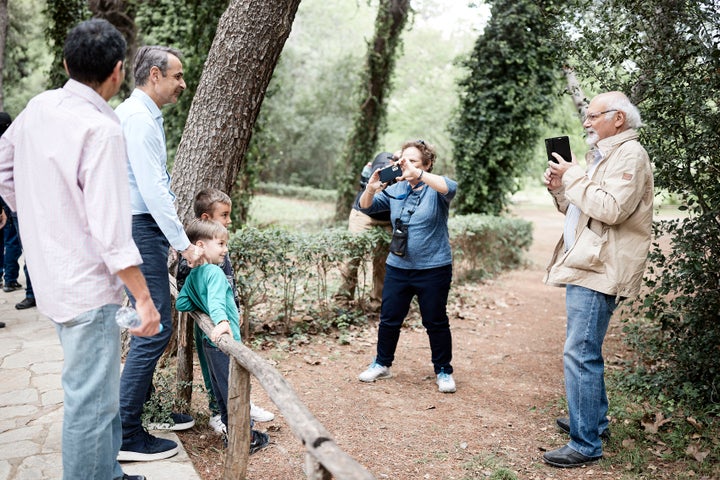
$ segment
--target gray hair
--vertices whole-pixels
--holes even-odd
[[[181,59],[182,53],[178,50],[170,47],[158,46],[143,46],[137,52],[134,63],[134,75],[136,86],[144,86],[148,81],[151,69],[154,66],[159,68],[163,76],[166,76],[168,64],[168,53]]]
[[[626,117],[626,125],[630,128],[636,129],[643,126],[639,110],[629,99],[626,95],[620,92],[610,92],[607,97],[606,108],[608,110],[615,110],[624,112]],[[605,115],[612,115],[612,111]]]

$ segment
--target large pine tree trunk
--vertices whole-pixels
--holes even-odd
[[[378,149],[378,140],[385,121],[385,99],[391,87],[391,80],[400,39],[400,35],[406,22],[409,8],[410,0],[380,0],[375,25],[374,40],[369,44],[365,71],[362,77],[362,91],[361,104],[352,130],[349,136],[339,168],[338,183],[338,198],[336,206],[336,219],[345,220],[350,212],[352,202],[357,190],[357,180],[364,165],[373,159]]]
[[[269,82],[285,42],[288,37],[300,0],[233,0],[219,21],[216,36],[206,62],[188,117],[173,168],[172,187],[177,196],[178,213],[183,222],[193,217],[192,206],[195,193],[202,188],[214,187],[230,193],[234,185],[251,137],[252,130],[261,106]]]

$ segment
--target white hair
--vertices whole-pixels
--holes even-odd
[[[639,109],[623,94],[619,93],[614,95],[609,95],[606,102],[606,110],[615,110],[624,112],[626,117],[626,125],[631,128],[636,129],[643,126]],[[612,112],[609,112],[605,115],[611,115]]]

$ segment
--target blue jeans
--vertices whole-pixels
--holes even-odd
[[[16,226],[17,216],[9,213],[9,209],[6,209],[7,218],[7,222],[3,229],[4,241],[4,270],[5,284],[18,280],[19,274],[19,259],[22,253],[22,248],[20,243],[19,232]]]
[[[450,374],[454,371],[451,365],[452,355],[452,338],[446,308],[452,277],[452,265],[423,270],[410,270],[397,268],[387,265],[383,289],[378,338],[376,362],[389,368],[392,364],[402,325],[410,307],[413,297],[417,295],[422,321],[429,339],[432,363],[436,374],[443,372]]]
[[[569,446],[574,450],[586,456],[595,457],[602,455],[602,443],[599,435],[608,427],[608,402],[604,379],[604,361],[602,355],[602,347],[612,313],[616,307],[615,296],[601,293],[587,288],[574,285],[566,285],[567,334],[564,349],[564,372],[570,424],[570,439]]]
[[[229,374],[229,356],[211,344],[207,338],[203,338],[202,343],[202,348],[209,370],[212,388],[223,423],[228,425],[228,414],[227,407],[229,386],[228,388]]]
[[[64,393],[64,414],[62,430],[63,479],[109,479],[123,477],[123,472],[117,460],[121,442],[121,422],[119,414],[120,332],[114,317],[119,305],[106,305],[100,308],[86,312],[65,323],[55,325],[64,353],[64,363],[62,373],[62,382]]]
[[[133,238],[140,252],[143,262],[139,267],[145,278],[153,301],[161,316],[163,331],[151,337],[142,337],[132,336],[120,383],[120,412],[122,420],[123,439],[130,439],[142,431],[142,415],[144,403],[149,399],[152,391],[152,382],[156,364],[166,348],[172,334],[171,301],[167,264],[169,243],[150,214],[133,216],[132,224]],[[127,293],[134,307],[135,301],[129,291]]]
[[[14,279],[17,280],[18,276],[19,265],[17,261],[23,249],[20,235],[18,219],[17,213],[13,212],[11,214],[14,225],[16,239],[14,242],[14,248],[17,248],[16,256],[14,258]],[[23,269],[26,280],[26,298],[34,298],[34,294],[31,281],[27,267],[27,262],[25,262]]]

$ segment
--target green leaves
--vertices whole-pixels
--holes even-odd
[[[492,4],[492,17],[483,34],[476,42],[474,50],[465,63],[470,73],[458,83],[462,92],[458,114],[451,128],[457,176],[460,187],[455,205],[460,213],[476,213],[499,214],[506,209],[511,194],[520,188],[519,182],[529,162],[544,119],[557,100],[558,83],[562,65],[559,50],[549,34],[555,28],[556,20],[532,1],[495,0]]]

